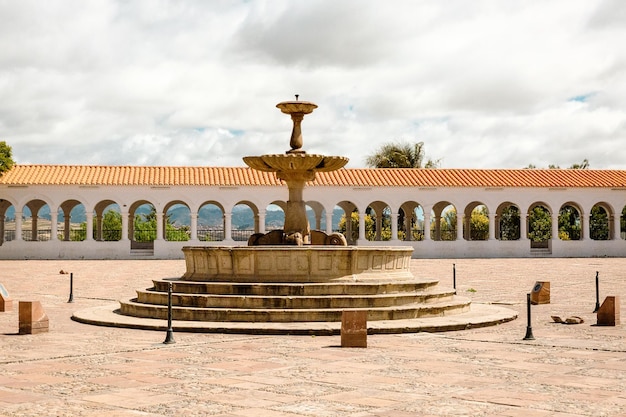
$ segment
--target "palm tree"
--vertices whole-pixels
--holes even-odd
[[[588,169],[590,165],[588,159],[585,158],[580,164],[574,164],[568,169]]]
[[[424,155],[424,142],[418,142],[413,145],[406,143],[388,143],[383,145],[373,154],[367,157],[366,162],[367,166],[374,168],[434,168],[438,167],[440,160],[434,161],[430,159],[423,165]]]

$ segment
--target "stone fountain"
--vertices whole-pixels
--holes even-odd
[[[285,210],[285,222],[282,230],[254,234],[248,239],[248,248],[236,247],[184,247],[187,271],[183,278],[191,280],[236,280],[250,282],[327,282],[333,280],[362,281],[366,279],[412,279],[408,269],[413,247],[370,247],[366,248],[348,247],[345,237],[339,233],[326,234],[322,231],[310,229],[303,193],[306,183],[314,180],[317,172],[331,172],[342,168],[348,161],[347,157],[310,154],[303,150],[302,123],[304,116],[313,112],[317,105],[306,101],[299,101],[296,95],[296,100],[282,102],[276,105],[284,113],[290,115],[293,125],[290,141],[290,149],[283,154],[273,154],[243,157],[244,162],[253,169],[273,173],[287,184],[289,195]]]
[[[284,153],[243,157],[245,163],[253,169],[273,173],[287,184],[289,194],[283,230],[253,234],[245,246],[188,246],[183,248],[186,266],[186,273],[178,279],[155,279],[151,288],[137,291],[137,298],[120,301],[120,308],[110,312],[110,316],[104,320],[104,314],[75,314],[73,319],[87,323],[139,328],[162,328],[168,313],[168,289],[172,291],[174,329],[191,331],[288,334],[338,334],[343,310],[367,310],[368,333],[457,330],[474,326],[494,324],[514,319],[517,314],[510,310],[492,307],[482,314],[471,308],[470,300],[456,295],[456,290],[439,286],[436,280],[416,279],[409,270],[413,248],[409,246],[347,246],[343,235],[336,233],[328,235],[322,231],[310,230],[303,194],[306,183],[314,180],[317,172],[328,172],[340,169],[349,161],[345,157],[308,154],[304,151],[301,126],[304,115],[311,113],[317,105],[297,100],[278,103],[277,107],[284,113],[290,115],[293,123],[289,150]],[[446,318],[433,323],[432,317]]]

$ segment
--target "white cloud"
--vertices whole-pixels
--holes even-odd
[[[443,167],[521,168],[529,164],[569,166],[587,157],[594,168],[626,168],[626,53],[620,41],[626,36],[621,1],[554,0],[542,1],[401,1],[395,2],[314,0],[306,2],[278,1],[96,1],[42,2],[28,1],[0,3],[0,124],[1,138],[12,146],[17,163],[212,165],[242,165],[241,156],[287,151],[291,126],[289,119],[274,107],[277,102],[292,99],[295,94],[320,106],[303,121],[305,148],[310,152],[349,156],[351,167],[364,166],[365,156],[387,141],[425,141],[428,157],[443,158]],[[570,99],[585,96],[583,102]]]

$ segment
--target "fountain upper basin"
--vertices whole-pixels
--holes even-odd
[[[348,162],[348,158],[337,156],[328,156],[312,154],[298,153],[290,154],[273,154],[257,156],[247,156],[243,158],[244,162],[252,168],[260,171],[271,172],[305,171],[326,172],[337,170],[341,168]]]
[[[310,102],[304,101],[297,101],[288,101],[282,102],[276,105],[283,113],[288,114],[297,114],[299,113],[304,114],[308,114],[318,107],[316,104]]]

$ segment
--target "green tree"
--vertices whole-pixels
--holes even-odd
[[[133,229],[134,233],[133,237],[136,242],[151,242],[155,240],[156,236],[156,216],[152,216],[149,214],[136,214],[134,217]]]
[[[423,241],[425,237],[424,236],[424,229],[420,228],[420,226],[417,221],[411,228],[411,240],[414,241]]]
[[[511,205],[506,207],[501,211],[500,218],[500,240],[520,240],[520,210],[515,206]]]
[[[351,236],[345,236],[349,240],[354,241],[358,240],[359,236],[359,213],[355,211],[351,213]],[[366,239],[373,240],[375,235],[374,224],[374,220],[369,214],[365,214],[365,231]],[[347,231],[346,218],[345,213],[341,218],[338,226],[339,232],[345,235]]]
[[[69,241],[84,241],[86,238],[86,233],[87,227],[86,222],[80,223],[78,228],[70,226],[69,233]],[[57,239],[62,241],[65,239],[65,235],[64,231],[57,232]]]
[[[440,223],[440,235],[442,241],[452,241],[456,240],[457,216],[456,208],[452,207],[451,208],[442,212]],[[431,238],[435,238],[436,224],[434,221],[432,221],[430,227]]]
[[[380,222],[381,226],[380,234],[380,240],[385,241],[391,240],[391,223],[390,212],[388,207],[383,210],[382,217]],[[366,227],[366,238],[371,241],[376,240],[377,230],[377,215],[375,211],[368,206],[367,215],[371,216],[372,222],[371,233],[368,232]]]
[[[576,163],[570,166],[568,169],[588,169],[590,165],[588,159],[585,158],[580,164],[576,164]]]
[[[166,240],[171,241],[188,241],[190,238],[190,227],[185,225],[177,227],[170,222],[169,215],[166,220]]]
[[[0,177],[5,172],[10,170],[14,164],[12,157],[12,148],[8,145],[7,145],[5,141],[0,141]]]
[[[374,153],[367,157],[366,162],[367,166],[374,168],[436,168],[440,165],[440,160],[435,160],[429,159],[424,163],[425,154],[424,153],[424,142],[419,142],[412,145],[408,143],[388,143],[383,145]]]
[[[580,238],[581,227],[580,216],[578,210],[570,205],[566,205],[560,210],[558,219],[559,227],[559,238],[562,240],[579,240]]]
[[[81,222],[80,225],[79,229],[75,229],[71,230],[70,236],[70,240],[73,241],[84,241],[86,238],[87,225],[86,222]]]
[[[535,242],[542,242],[551,239],[552,233],[551,235],[552,221],[549,211],[545,207],[539,206],[535,206],[532,210],[529,216],[529,239]]]
[[[607,211],[602,206],[596,205],[591,210],[590,222],[589,226],[590,234],[591,239],[596,240],[609,240],[609,217]]]
[[[118,241],[121,239],[122,223],[122,218],[120,213],[114,210],[109,210],[104,213],[102,221],[102,239],[105,241]]]
[[[579,165],[579,163],[575,163],[573,164],[569,167],[566,169],[589,169],[590,165],[588,159],[585,158]],[[560,166],[558,165],[553,164],[549,164],[547,169],[560,169]],[[536,165],[532,164],[527,165],[529,166],[524,167],[524,169],[537,169]]]
[[[367,240],[374,241],[376,238],[376,217],[372,210],[372,214],[365,214],[365,236]],[[391,221],[390,216],[383,214],[383,218],[381,222],[380,241],[387,241],[391,240]],[[356,241],[359,236],[359,216],[358,212],[351,212],[352,230],[352,234],[351,239],[347,236],[345,237],[349,240]],[[346,235],[346,218],[344,213],[339,221],[338,228],[339,232]],[[402,230],[398,230],[397,234],[399,240],[404,240],[407,234]]]
[[[470,221],[470,240],[487,240],[489,237],[489,221],[487,209],[485,206],[479,206],[474,209],[471,214]]]
[[[421,222],[417,217],[413,217],[410,225],[411,241],[420,241],[424,240],[424,232],[425,226],[423,220]],[[406,239],[406,232],[404,228],[404,220],[406,215],[410,215],[412,213],[405,213],[404,209],[400,209],[399,213],[398,228],[399,226],[398,237],[399,239],[404,240]]]
[[[156,209],[152,206],[149,213],[140,214],[136,214],[134,220],[134,240],[138,242],[151,242],[156,239],[157,223]],[[165,238],[169,241],[188,241],[190,237],[189,234],[190,230],[188,226],[177,227],[172,224],[169,216],[165,216]]]

